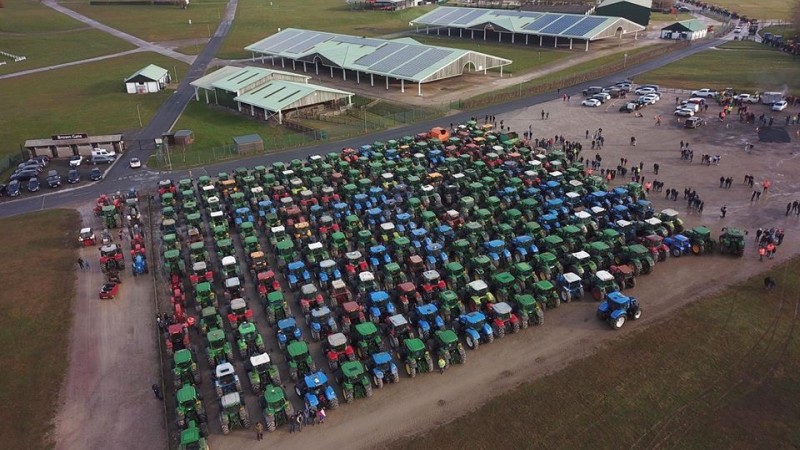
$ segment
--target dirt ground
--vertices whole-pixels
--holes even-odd
[[[800,198],[800,178],[792,175],[800,169],[796,144],[773,144],[756,142],[755,126],[716,120],[716,107],[701,115],[711,118],[707,127],[691,130],[684,129],[672,115],[675,94],[667,94],[658,106],[645,108],[643,118],[617,112],[619,101],[608,103],[600,108],[583,108],[575,96],[569,104],[557,100],[496,118],[520,132],[531,126],[536,136],[563,134],[568,140],[578,140],[584,144],[583,156],[594,157],[584,131],[602,128],[607,141],[601,153],[605,166],[617,166],[621,157],[629,158],[629,166],[643,160],[645,180],[657,179],[681,192],[678,202],[664,200],[663,194],[653,193],[651,197],[657,210],[669,207],[680,211],[688,226],[707,225],[716,233],[725,225],[744,227],[753,234],[758,227],[781,227],[787,230],[787,237],[774,260],[759,262],[755,246],[748,244],[750,248],[743,259],[715,255],[700,257],[687,256],[660,264],[653,274],[642,277],[632,293],[640,299],[646,312],[646,319],[629,325],[622,333],[634,332],[685,305],[728,284],[764,270],[798,253],[800,245],[794,238],[800,220],[798,216],[784,217],[786,203]],[[606,341],[622,334],[613,332],[594,318],[595,304],[586,300],[546,312],[546,324],[468,353],[467,365],[450,368],[445,375],[426,374],[412,381],[404,377],[398,385],[387,386],[368,400],[360,400],[329,413],[326,425],[305,429],[303,433],[290,435],[285,427],[266,438],[269,444],[289,448],[376,448],[401,437],[425,431],[472,410],[492,397],[517,385],[560,369],[573,360],[592,353]],[[212,433],[209,444],[215,449],[257,448],[254,433],[238,431],[227,437]],[[756,186],[766,178],[774,182],[769,191],[756,202],[749,202],[752,190],[742,183],[745,172],[755,175]],[[681,194],[685,187],[694,187],[705,203],[704,213],[689,212]],[[680,140],[688,141],[695,154],[693,164],[679,159]],[[699,162],[702,153],[721,156],[720,165],[701,166]],[[719,176],[734,177],[731,189],[719,189]],[[745,141],[756,145],[752,153],[744,153]],[[728,216],[722,220],[719,212],[722,205],[727,205]],[[660,164],[660,175],[653,176],[652,163]],[[657,127],[654,118],[657,113],[662,115],[664,123]],[[550,113],[549,120],[540,120],[541,109]],[[768,111],[766,106],[755,106],[756,114]],[[636,147],[630,145],[630,136],[638,138]],[[618,177],[614,185],[626,182]],[[290,392],[294,384],[285,384]]]
[[[154,383],[160,383],[158,350],[154,321],[153,284],[150,277],[133,277],[130,270],[129,242],[127,238],[121,246],[126,254],[126,270],[121,276],[123,282],[118,296],[112,300],[98,300],[98,292],[104,280],[98,264],[99,253],[97,247],[87,247],[81,250],[80,257],[90,264],[90,269],[78,272],[73,326],[69,338],[69,368],[62,394],[62,404],[56,419],[56,440],[58,449],[166,449],[167,438],[164,423],[163,403],[155,399],[150,387]],[[99,218],[94,216],[88,204],[80,209],[84,225],[95,229],[98,239],[102,225]]]

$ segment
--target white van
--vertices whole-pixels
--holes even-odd
[[[109,151],[105,149],[101,148],[94,148],[92,151],[92,157],[98,156],[115,157],[116,153],[113,151]]]

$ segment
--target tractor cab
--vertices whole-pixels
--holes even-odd
[[[288,317],[278,321],[276,333],[278,342],[280,348],[285,349],[288,342],[293,341],[299,341],[302,336],[301,330],[297,325],[296,319],[293,317]]]
[[[252,321],[253,317],[253,310],[247,307],[246,301],[242,298],[233,298],[230,303],[230,312],[227,317],[230,324],[235,327],[246,322]]]
[[[597,314],[600,319],[608,322],[611,327],[616,330],[620,329],[629,318],[635,320],[641,317],[641,309],[636,298],[626,296],[618,292],[611,292],[608,296],[607,300],[602,302],[598,307]]]
[[[91,228],[86,228],[80,229],[79,238],[79,242],[82,246],[86,247],[95,245],[95,235]]]
[[[467,290],[470,301],[470,305],[473,311],[480,311],[485,305],[496,302],[493,294],[489,292],[489,288],[486,282],[482,280],[476,280],[471,282],[467,286]]]

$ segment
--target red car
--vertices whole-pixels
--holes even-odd
[[[101,288],[99,295],[99,299],[114,299],[119,291],[119,283],[105,283]]]

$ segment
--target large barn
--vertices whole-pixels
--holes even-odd
[[[690,19],[692,20],[679,21],[662,28],[660,37],[663,39],[690,40],[701,39],[707,36],[707,26],[702,22],[696,19]]]
[[[643,31],[645,27],[626,19],[618,17],[590,16],[582,14],[571,14],[451,7],[439,7],[434,10],[412,21],[411,24],[416,26],[418,32],[424,31],[429,34],[434,31],[439,35],[466,37],[473,39],[504,41],[528,44],[532,41],[540,46],[549,45],[557,48],[561,44],[572,49],[574,41],[584,44],[587,52],[591,41],[616,37],[621,38],[623,35],[633,33],[635,38],[638,32]]]
[[[241,67],[225,66],[190,83],[195,89],[195,99],[200,102],[200,90],[204,92],[205,102],[233,108],[242,113],[266,120],[274,117],[281,125],[287,111],[297,111],[311,107],[325,107],[349,105],[354,94],[348,92],[307,83],[310,77],[288,72],[255,67]]]
[[[485,72],[490,69],[499,68],[502,77],[502,67],[511,64],[511,60],[473,51],[420,44],[410,38],[389,40],[351,36],[289,28],[246,47],[251,52],[254,62],[258,57],[263,63],[268,60],[285,68],[287,60],[291,63],[293,70],[299,70],[298,65],[306,72],[311,69],[318,75],[321,70],[329,69],[332,78],[337,71],[346,81],[348,74],[360,84],[362,76],[369,76],[370,85],[374,86],[376,76],[385,80],[387,91],[391,80],[400,81],[401,92],[405,92],[405,82],[416,83],[418,95],[422,96],[422,84],[462,75],[465,71]]]
[[[621,17],[629,20],[643,26],[649,26],[652,6],[652,0],[605,0],[595,9],[598,15]]]

